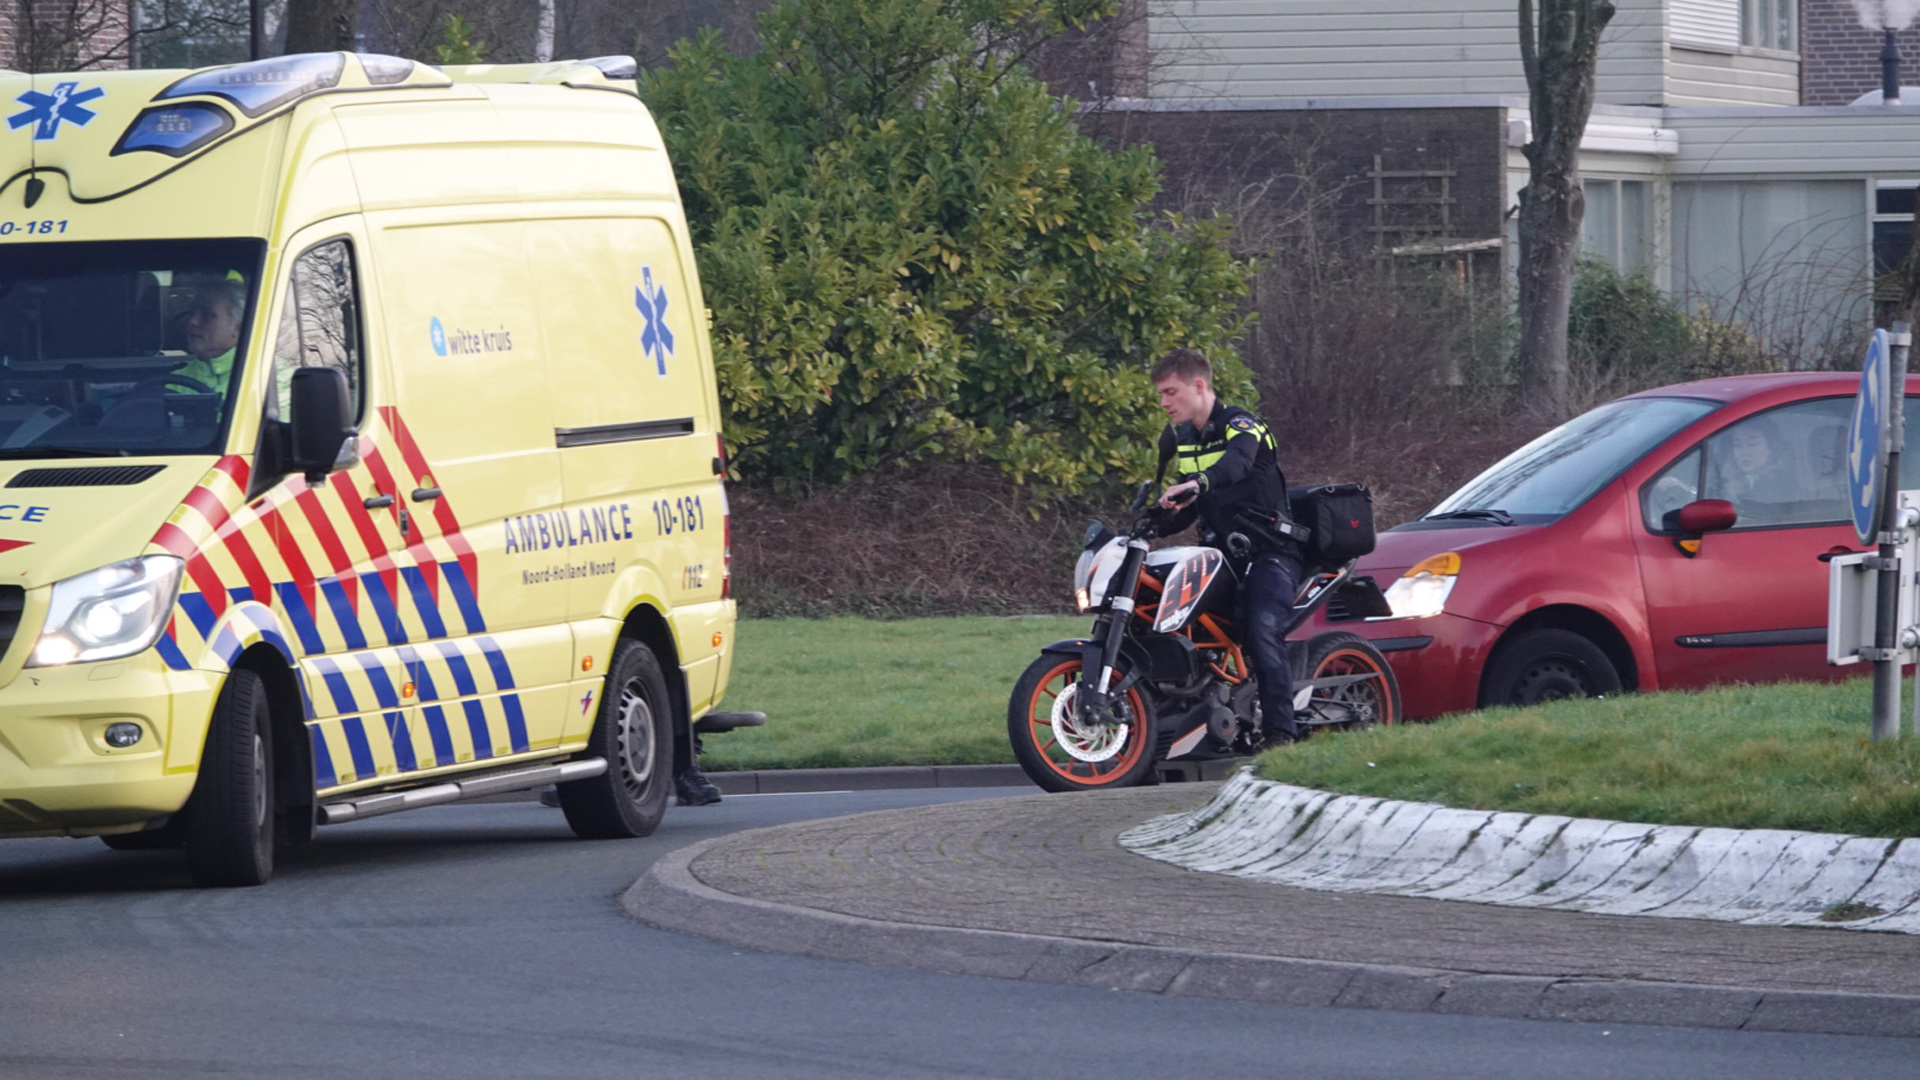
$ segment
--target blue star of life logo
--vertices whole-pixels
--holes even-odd
[[[643,266],[643,283],[635,289],[635,304],[643,319],[643,327],[640,337],[644,355],[655,359],[659,376],[667,375],[666,361],[674,352],[674,339],[665,318],[669,304],[665,286],[656,286],[649,266]]]
[[[77,81],[58,83],[51,94],[31,90],[18,96],[15,103],[28,106],[25,110],[8,117],[9,128],[15,130],[31,124],[36,125],[31,138],[35,141],[53,140],[64,121],[83,127],[97,116],[94,111],[85,107],[85,103],[104,96],[105,90],[99,87],[81,90]]]

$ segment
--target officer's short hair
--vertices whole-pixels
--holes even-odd
[[[190,310],[201,303],[218,304],[224,306],[232,319],[237,323],[244,320],[247,298],[247,292],[244,283],[233,279],[209,276],[204,278],[184,279],[180,283],[190,292],[186,308]]]
[[[1210,363],[1203,353],[1194,348],[1180,348],[1170,352],[1157,361],[1151,371],[1151,381],[1157,383],[1170,377],[1186,381],[1203,378],[1211,385],[1213,380]]]

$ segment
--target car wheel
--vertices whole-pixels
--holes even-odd
[[[624,639],[617,643],[605,681],[600,708],[589,742],[591,755],[605,757],[609,769],[600,776],[558,784],[557,796],[568,823],[577,836],[588,839],[618,839],[648,836],[656,830],[664,815],[671,786],[674,710],[658,660],[650,649],[636,641]]]
[[[1580,697],[1597,697],[1618,693],[1623,687],[1618,673],[1608,656],[1589,639],[1568,630],[1544,629],[1525,633],[1502,646],[1491,666],[1481,704],[1527,706],[1546,701]]]
[[[215,707],[192,796],[185,809],[184,836],[191,876],[201,886],[254,886],[264,882],[273,874],[274,842],[272,747],[265,686],[256,673],[242,669],[230,672]]]

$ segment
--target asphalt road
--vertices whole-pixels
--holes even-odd
[[[985,788],[728,798],[721,806],[671,811],[659,835],[641,842],[576,842],[556,812],[525,803],[439,808],[323,830],[320,841],[285,861],[272,884],[253,890],[193,890],[175,854],[111,852],[96,841],[45,840],[0,842],[0,1077],[432,1077],[903,1078],[1468,1077],[1472,1078],[1920,1076],[1920,1051],[1909,1041],[1512,1021],[1339,1009],[1287,1009],[932,974],[749,952],[645,927],[622,915],[615,899],[663,851],[733,830],[846,813],[1013,793]]]

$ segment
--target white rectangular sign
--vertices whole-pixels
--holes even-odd
[[[1874,645],[1877,615],[1879,572],[1868,567],[1867,561],[1876,555],[1876,550],[1835,556],[1829,562],[1829,617],[1827,639],[1827,659],[1831,665],[1850,665],[1861,661],[1860,649]],[[1916,573],[1920,571],[1920,529],[1909,533],[1906,542],[1895,550],[1900,566],[1896,634],[1920,621],[1916,611]],[[1900,507],[1920,507],[1920,491],[1900,491]],[[1915,663],[1916,649],[1902,650],[1901,663]]]

